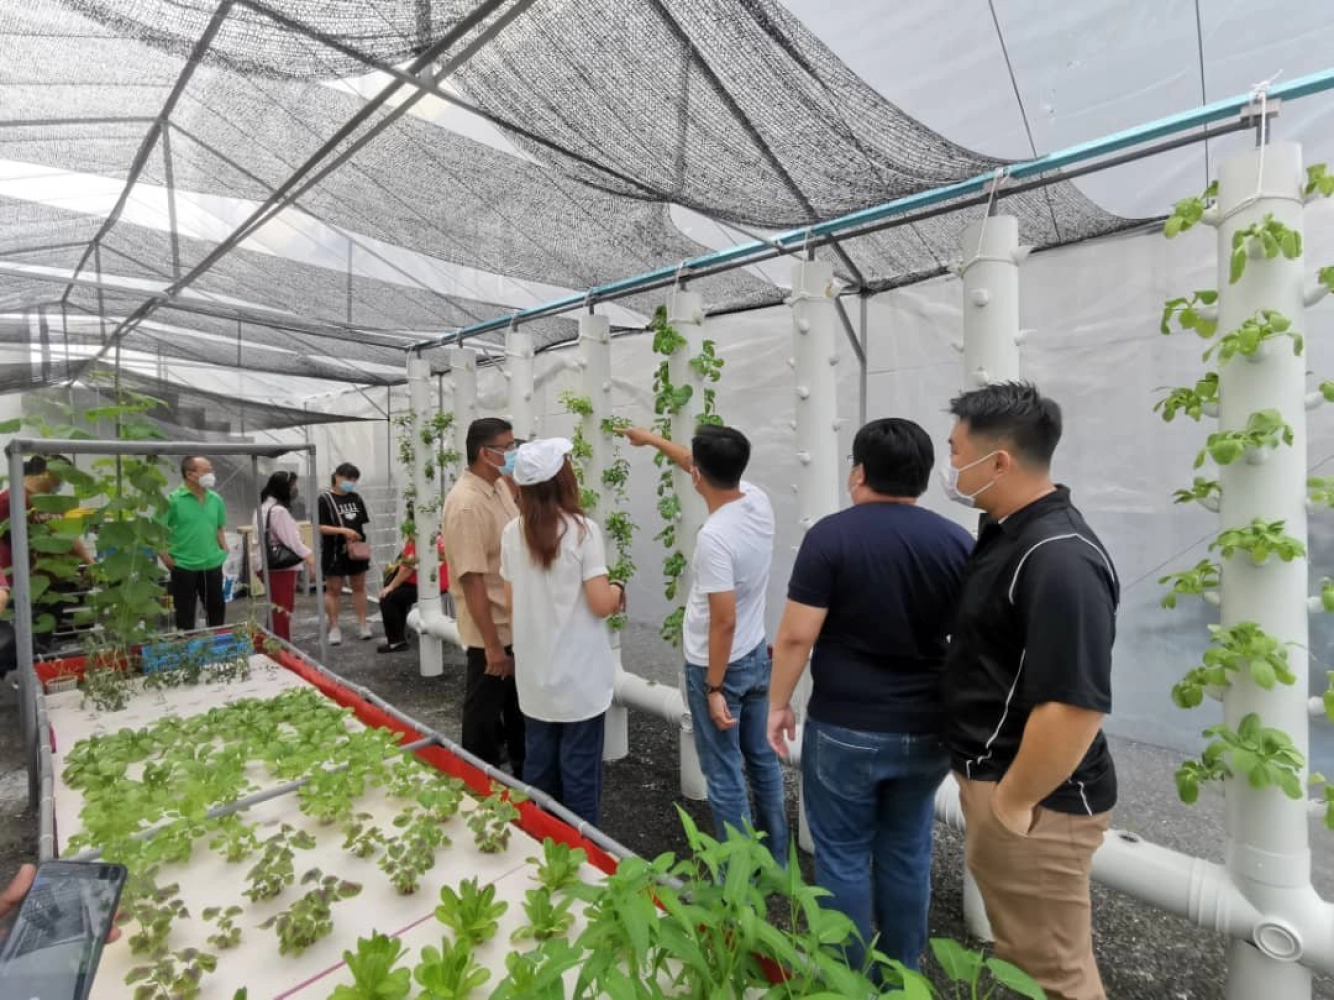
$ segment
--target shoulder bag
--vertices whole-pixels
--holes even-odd
[[[273,538],[270,531],[270,522],[273,508],[271,506],[265,518],[266,563],[269,570],[279,570],[291,568],[303,562],[303,557],[285,544]]]

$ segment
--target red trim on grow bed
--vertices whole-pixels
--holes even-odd
[[[269,655],[339,705],[350,708],[364,724],[403,734],[403,742],[411,742],[422,738],[423,734],[361,698],[355,693],[307,664],[285,648]],[[518,827],[540,841],[548,837],[573,848],[583,848],[591,864],[607,875],[616,871],[617,860],[582,836],[565,822],[551,815],[532,802],[523,802],[518,805],[520,815]],[[476,794],[489,795],[491,790],[490,778],[478,768],[462,760],[444,747],[434,746],[417,751],[415,755],[440,771],[463,780]]]

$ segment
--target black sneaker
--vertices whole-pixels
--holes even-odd
[[[384,654],[400,652],[408,649],[408,644],[405,640],[401,642],[386,642],[377,646],[377,652]]]

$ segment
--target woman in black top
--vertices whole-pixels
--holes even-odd
[[[342,640],[339,624],[340,598],[345,579],[351,586],[353,607],[358,619],[360,639],[369,640],[374,636],[367,622],[367,598],[365,588],[365,576],[370,561],[365,528],[370,519],[364,500],[355,492],[360,476],[358,468],[349,463],[341,463],[331,477],[332,489],[321,494],[318,503],[320,532],[325,543],[322,547],[322,564],[325,581],[325,607],[330,630],[329,643],[337,646]]]

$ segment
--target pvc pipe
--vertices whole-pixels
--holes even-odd
[[[967,391],[995,382],[1019,379],[1019,264],[1027,255],[1029,249],[1018,247],[1018,219],[1008,215],[987,216],[965,227],[960,238],[961,261],[959,272],[962,280],[963,362],[963,389]],[[990,942],[994,938],[980,892],[970,872],[964,867],[964,912],[966,926],[976,938]]]
[[[509,381],[508,392],[510,419],[516,437],[522,440],[532,440],[536,435],[536,416],[534,400],[534,351],[532,334],[520,330],[517,326],[511,326],[505,337],[506,373]]]
[[[601,421],[613,414],[609,318],[603,315],[587,314],[579,318],[579,368],[581,375],[582,394],[592,403],[592,415],[578,417],[582,434],[592,453],[585,466],[585,486],[596,493],[599,502],[591,515],[603,527],[615,505],[615,492],[604,483],[603,476],[614,460],[613,442],[601,430]],[[603,761],[623,760],[629,754],[628,715],[624,707],[614,703],[605,715]],[[608,629],[617,673],[622,671],[621,632]],[[608,562],[613,557],[608,551]]]
[[[798,524],[803,533],[819,520],[840,510],[844,475],[836,436],[842,424],[838,414],[838,394],[836,367],[839,361],[835,303],[838,290],[830,262],[803,259],[792,264],[792,295],[785,301],[791,308],[793,324],[794,421],[795,450],[798,461],[798,480],[795,484]],[[803,725],[812,688],[809,669],[800,677],[791,702],[799,727]],[[804,851],[814,851],[804,806],[798,811],[798,844]],[[799,800],[804,803],[804,790],[799,779]]]
[[[453,347],[447,350],[450,376],[453,384],[453,404],[455,439],[455,447],[466,466],[466,440],[469,426],[478,416],[477,385],[477,352],[469,348]]]
[[[426,467],[434,461],[424,442],[431,425],[432,402],[430,362],[413,356],[407,364],[411,424],[408,429],[413,443],[411,479],[416,500],[416,512],[414,516],[418,587],[418,598],[415,609],[419,636],[419,672],[424,678],[443,675],[443,654],[440,633],[452,629],[454,642],[458,642],[457,627],[444,615],[438,593],[439,556],[436,545],[436,531],[427,518],[428,499],[438,496],[438,486],[426,475]]]
[[[1225,782],[1228,869],[1240,892],[1262,912],[1275,915],[1250,950],[1230,949],[1229,1000],[1254,997],[1254,984],[1284,981],[1283,1000],[1310,996],[1309,978],[1294,974],[1286,965],[1312,947],[1328,948],[1328,941],[1304,940],[1296,922],[1310,895],[1311,864],[1305,801],[1288,799],[1278,788],[1255,789],[1240,775]],[[1219,428],[1224,431],[1243,429],[1252,412],[1277,409],[1293,432],[1291,445],[1267,450],[1263,466],[1243,461],[1220,467],[1220,525],[1225,528],[1247,525],[1255,518],[1284,522],[1284,533],[1306,543],[1306,356],[1294,354],[1286,337],[1267,342],[1253,358],[1238,355],[1219,368]],[[1295,143],[1275,143],[1232,157],[1223,163],[1219,175],[1218,240],[1219,337],[1238,328],[1261,309],[1276,309],[1291,321],[1293,330],[1304,331],[1306,273],[1302,260],[1251,254],[1241,280],[1230,282],[1233,233],[1270,217],[1299,232],[1303,222],[1301,149]],[[1245,715],[1258,712],[1262,725],[1286,731],[1303,757],[1309,758],[1307,560],[1301,557],[1286,563],[1274,558],[1257,567],[1245,552],[1221,563],[1221,622],[1225,627],[1252,620],[1286,648],[1289,664],[1300,683],[1262,690],[1241,670],[1224,694],[1224,721],[1235,730]]]
[[[701,295],[677,287],[669,294],[667,302],[667,321],[685,338],[685,345],[669,358],[670,377],[675,386],[690,385],[693,390],[690,401],[671,419],[671,439],[686,445],[693,438],[703,407],[704,382],[690,365],[690,360],[702,352],[704,340],[704,311]],[[708,515],[703,502],[695,490],[691,475],[675,465],[672,470],[674,488],[679,498],[681,513],[676,526],[676,548],[685,555],[688,564],[692,557],[697,534]],[[707,789],[690,729],[683,731],[680,748],[681,762],[681,792],[687,799],[700,800],[707,798]],[[690,569],[680,576],[677,599],[683,603],[690,583]],[[685,675],[683,670],[680,679],[680,697],[685,702]]]
[[[1027,254],[1027,249],[1018,246],[1018,220],[1013,216],[997,214],[966,226],[961,237],[963,297],[964,390],[970,390],[995,382],[1017,379],[1019,375],[1019,295],[1018,264]]]
[[[428,612],[428,620],[424,623],[420,612],[421,606],[420,602],[407,613],[406,626],[421,635],[426,635],[436,640],[450,643],[462,650],[467,650],[459,635],[456,620],[448,615],[438,605],[434,612]]]

